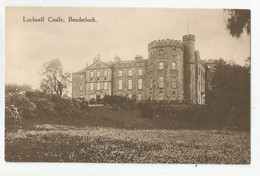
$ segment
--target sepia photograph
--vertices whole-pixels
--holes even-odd
[[[4,99],[5,111],[4,158],[6,162],[42,162],[115,163],[185,164],[228,164],[251,165],[251,96],[251,13],[250,9],[148,8],[82,7],[10,7],[5,7],[5,86]]]

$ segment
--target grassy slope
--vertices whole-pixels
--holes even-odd
[[[197,122],[188,122],[178,121],[163,117],[157,117],[153,119],[145,119],[140,117],[138,111],[128,111],[122,110],[118,111],[114,111],[109,107],[98,107],[92,108],[86,113],[84,117],[60,118],[46,118],[24,119],[22,126],[6,126],[6,161],[17,161],[80,162],[119,162],[130,163],[134,162],[149,163],[233,163],[250,163],[250,134],[247,132],[242,132],[215,130],[217,125],[211,124],[205,124]]]
[[[109,105],[105,107],[93,107],[88,110],[83,117],[58,118],[49,117],[32,119],[24,119],[23,127],[25,128],[29,127],[34,124],[56,124],[60,125],[85,126],[91,126],[95,127],[99,126],[116,128],[125,129],[203,129],[201,130],[208,129],[219,129],[220,127],[213,123],[197,122],[176,120],[165,117],[155,117],[151,119],[144,118],[140,117],[140,114],[138,110],[122,110],[117,111],[113,110]]]

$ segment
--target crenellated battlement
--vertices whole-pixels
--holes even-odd
[[[183,41],[188,40],[194,40],[195,42],[195,35],[191,34],[187,34],[189,35],[184,35],[183,37]]]
[[[152,49],[153,48],[159,47],[172,46],[178,46],[182,48],[183,48],[183,44],[180,40],[168,39],[163,39],[161,40],[155,40],[152,42],[148,44],[148,50]]]

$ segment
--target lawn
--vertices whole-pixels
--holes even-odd
[[[79,127],[56,125],[37,125],[34,130],[20,130],[17,132],[10,132],[6,133],[6,161],[23,161],[28,162],[32,161],[55,162],[90,162],[113,163],[203,163],[250,164],[250,140],[248,132],[236,132],[212,130],[131,130],[102,127]]]
[[[30,119],[24,120],[23,125],[10,128],[6,127],[5,140],[5,157],[6,161],[30,162],[34,161],[41,162],[88,162],[111,163],[191,163],[195,164],[204,163],[235,164],[250,164],[250,132],[219,129],[221,128],[214,129],[212,125],[201,124],[190,122],[183,122],[161,117],[150,119],[140,118],[137,111],[113,111],[108,108],[100,108],[98,109],[92,109],[86,117],[80,118],[54,118]]]

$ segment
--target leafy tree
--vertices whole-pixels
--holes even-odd
[[[248,35],[250,34],[251,30],[251,25],[250,10],[232,9],[227,9],[229,10],[224,10],[229,14],[229,18],[227,19],[226,26],[227,30],[229,30],[229,33],[234,37],[239,38],[244,31],[246,31]]]
[[[42,81],[41,79],[41,84],[40,86],[44,93],[52,94],[54,93],[58,95],[61,98],[66,91],[70,82],[69,77],[70,79],[70,73],[66,72],[67,73],[63,73],[63,68],[61,63],[59,59],[54,59],[50,61],[43,64],[41,69],[40,72],[43,77]]]
[[[218,115],[219,120],[223,122],[224,121],[237,121],[242,118],[248,118],[250,113],[250,71],[248,67],[234,64],[232,65],[226,63],[222,58],[214,62],[214,70],[211,82],[212,86],[212,90],[208,93],[210,98],[209,103],[213,106],[216,111]],[[251,118],[247,119],[247,121]]]

